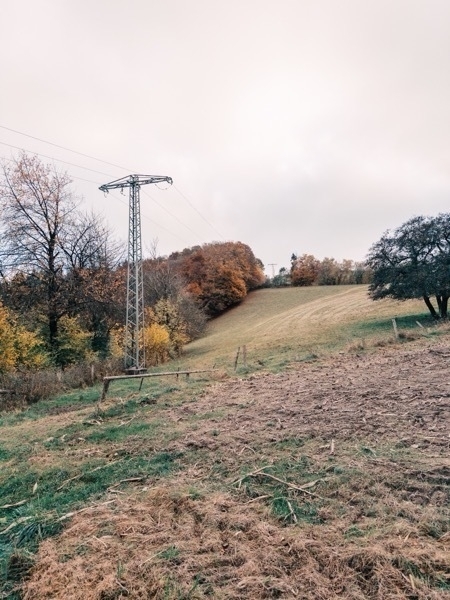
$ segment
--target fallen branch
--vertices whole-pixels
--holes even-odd
[[[293,519],[296,524],[298,521],[297,517],[289,500],[287,500],[288,508],[289,506],[290,515]],[[285,518],[285,520],[286,520],[289,515],[288,514]]]
[[[0,535],[3,535],[16,526],[29,520],[33,518],[32,516],[25,516],[18,519],[12,523],[5,529],[1,531],[0,530]]]
[[[137,417],[137,415],[135,415],[131,417],[128,421],[122,422],[117,426],[120,427],[126,425],[127,425]]]
[[[60,517],[56,520],[56,522],[60,522],[81,513],[96,507],[108,505],[117,501],[115,499],[100,503],[71,512],[65,514]]]
[[[254,476],[258,474],[265,469],[270,467],[272,465],[267,465],[265,466],[260,468],[255,471],[252,472],[245,475],[239,479],[232,482],[231,481],[231,485],[236,485],[237,483],[239,488],[240,487],[244,479],[248,477]]]
[[[297,486],[279,478],[275,476],[264,472],[264,469],[268,468],[272,465],[267,465],[249,473],[248,473],[242,477],[234,481],[233,481],[231,485],[236,485],[240,488],[244,480],[249,477],[253,477],[264,476],[271,479],[283,484],[290,488],[318,498],[322,500],[326,500],[324,498],[313,492],[308,491],[308,488],[315,486],[318,482],[324,479],[318,479],[307,483],[302,486]]]
[[[16,507],[25,504],[28,500],[29,499],[25,499],[18,502],[10,504],[5,504],[7,505],[0,506],[0,509],[6,509]]]
[[[272,497],[273,497],[272,495],[268,494],[264,495],[262,495],[254,498],[246,502],[245,504],[249,504],[255,502]]]
[[[145,477],[131,477],[133,478],[129,478],[121,480],[109,488],[107,489],[110,489],[118,486],[123,483],[132,482],[141,481],[145,479]]]
[[[244,450],[248,449],[249,450],[255,454],[256,454],[256,451],[254,449],[247,445],[244,445],[238,454],[239,454],[239,457],[244,451]]]
[[[84,472],[80,474],[66,480],[58,487],[56,491],[59,491],[69,483],[73,481],[81,478],[85,475],[90,474],[99,470],[103,468],[105,468],[118,462],[120,461],[116,460],[97,467],[96,468],[86,472]]]
[[[290,488],[318,498],[322,500],[326,499],[317,494],[308,490],[307,488],[312,487],[322,480],[320,479],[308,483],[303,486],[297,486],[270,474],[263,472],[259,472],[261,473],[250,474],[246,476],[264,476],[278,482],[283,484]]]

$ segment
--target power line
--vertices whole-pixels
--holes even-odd
[[[184,243],[189,245],[189,243],[183,238],[174,233],[147,215],[141,211],[141,216],[154,225],[170,234]],[[111,192],[108,192],[110,196],[123,204],[128,208],[129,204],[127,201],[123,200],[118,196]]]
[[[201,236],[200,236],[192,229],[187,225],[184,223],[175,215],[164,206],[151,196],[146,190],[142,190],[145,195],[146,195],[170,216],[177,221],[188,230],[192,233],[198,238],[201,239]]]
[[[115,164],[95,157],[87,154],[76,151],[66,147],[31,135],[2,125],[0,125],[0,128],[4,129],[11,132],[39,141],[70,152],[91,159],[95,160],[126,171],[130,171],[130,169]]]
[[[186,195],[181,192],[176,185],[173,185],[174,188],[178,193],[189,205],[192,209],[196,211],[203,220],[224,240],[225,240],[224,236],[214,227],[192,203],[187,197]]]
[[[84,169],[88,168],[76,165],[56,158],[38,153],[22,148],[11,145],[0,141],[0,143],[19,150],[23,150],[55,161],[60,162]],[[151,218],[144,213],[141,215],[150,222],[186,244],[190,244],[185,239],[179,236]],[[71,174],[70,177],[78,180],[93,184],[97,186],[101,185],[101,182],[87,179]],[[118,196],[111,194],[113,198],[122,203],[128,207],[128,203],[122,200]],[[13,159],[3,156],[1,159],[14,163]],[[192,233],[198,237],[199,237],[192,229]],[[159,204],[155,199],[151,198],[155,202]],[[170,215],[175,218],[175,215]],[[88,169],[89,170],[93,171],[92,169]],[[161,205],[162,208],[165,208]]]
[[[31,153],[51,160],[55,160],[58,162],[86,170],[99,174],[111,177],[111,175],[107,173],[101,172],[100,171],[79,165],[53,157],[21,147],[16,146],[2,141],[0,141],[0,144],[19,150]]]
[[[101,184],[101,182],[87,179],[77,176],[70,174],[70,179],[75,179],[89,183],[91,183],[97,186]],[[0,156],[1,161],[6,161],[11,163],[15,163],[16,162],[12,159],[5,156]],[[60,160],[52,157],[50,158],[53,160],[58,161]],[[3,144],[3,142],[0,142],[1,143]],[[84,167],[79,167],[82,168]]]
[[[0,124],[0,128],[52,146],[108,165],[129,172],[133,172],[133,170],[82,152],[77,151],[67,147],[9,127]],[[40,153],[29,150],[3,142],[0,143],[15,149],[30,152],[34,154],[72,166],[110,177],[114,177],[111,174],[102,172],[53,157]],[[187,203],[204,221],[223,241],[225,238],[218,230],[196,207],[182,191],[174,184],[175,190]],[[168,213],[173,218],[179,222],[199,239],[202,238],[197,233],[184,223],[177,217],[156,201],[149,194],[149,197]],[[90,181],[74,176],[74,178],[90,182]]]

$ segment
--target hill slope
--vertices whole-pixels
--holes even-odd
[[[418,300],[412,300],[401,303],[388,300],[374,302],[369,299],[366,286],[331,286],[264,289],[252,292],[241,304],[209,323],[205,336],[188,345],[181,362],[188,364],[204,365],[214,363],[223,366],[231,364],[238,347],[246,344],[252,366],[259,361],[275,367],[290,360],[298,360],[312,353],[321,353],[343,348],[357,338],[373,335],[371,325],[378,325],[380,330],[374,327],[376,333],[387,331],[392,334],[391,318],[411,315],[417,318],[428,320],[428,315],[424,303]]]

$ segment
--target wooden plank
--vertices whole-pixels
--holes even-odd
[[[202,370],[171,371],[165,372],[144,373],[136,375],[128,375],[108,376],[103,378],[103,390],[101,400],[105,399],[109,386],[110,382],[115,380],[136,379],[141,379],[141,384],[139,389],[141,389],[143,379],[149,377],[167,376],[174,375],[178,377],[180,375],[186,375],[187,378],[190,374],[212,372],[219,370],[217,369],[204,369]]]
[[[202,370],[196,370],[176,371],[160,372],[148,373],[144,373],[136,375],[130,375],[108,376],[104,377],[103,381],[109,380],[107,381],[126,379],[139,379],[149,377],[153,377],[171,375],[178,375],[183,374],[187,375],[195,373],[200,373],[216,371],[218,369],[206,369]]]

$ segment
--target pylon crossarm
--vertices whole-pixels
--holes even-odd
[[[170,185],[172,185],[173,181],[171,177],[165,176],[141,175],[136,174],[130,175],[100,186],[99,189],[104,192],[114,189],[121,189],[135,185],[144,185],[156,183],[161,183],[166,182]]]

